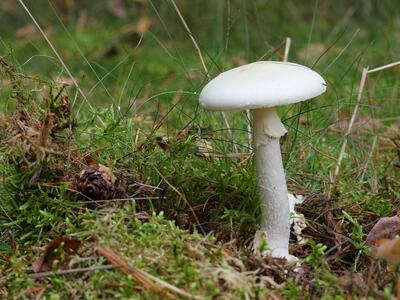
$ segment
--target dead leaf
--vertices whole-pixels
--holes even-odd
[[[168,137],[162,136],[164,137],[157,136],[156,138],[156,142],[159,147],[163,150],[165,151],[169,150],[170,146],[170,141]]]
[[[133,33],[135,33],[139,35],[141,35],[145,33],[150,29],[154,22],[153,20],[147,17],[141,17],[136,23],[130,24],[123,26],[120,30],[121,35],[129,35]]]
[[[66,265],[68,263],[70,256],[76,254],[79,247],[80,247],[81,243],[80,241],[73,239],[66,238],[58,236],[47,245],[44,252],[38,260],[32,264],[32,268],[35,273],[42,272],[47,272],[52,270],[53,264],[55,261],[59,261],[57,267],[59,268]]]
[[[380,258],[381,258],[387,261],[388,265],[391,270],[394,270],[396,267],[400,262],[400,239],[382,239],[378,241],[378,245],[375,253],[375,257]]]
[[[247,64],[248,62],[244,59],[238,56],[234,55],[233,54],[231,58],[234,65],[235,66],[239,66]]]
[[[0,3],[0,12],[1,10],[3,14],[6,13],[14,17],[16,17],[18,14],[19,9],[18,6],[15,5],[15,1],[11,0],[2,0]]]
[[[356,291],[359,293],[365,291],[367,291],[369,287],[368,286],[364,279],[362,274],[360,273],[345,272],[344,274],[339,277],[338,276],[337,282],[344,290],[351,291]]]
[[[354,127],[355,125],[357,130],[366,131],[371,131],[379,129],[383,127],[383,123],[378,119],[375,118],[371,116],[365,116],[361,115],[359,116],[358,116],[354,125]]]
[[[88,17],[88,13],[87,10],[82,9],[81,11],[80,9],[80,13],[77,22],[76,20],[75,31],[77,33],[82,33],[85,28],[87,28]]]
[[[24,40],[26,40],[28,41],[40,36],[40,34],[35,25],[33,24],[28,24],[28,25],[21,27],[16,30],[16,36]],[[49,28],[45,28],[44,31],[45,34],[48,38],[51,34],[53,29]]]
[[[17,37],[22,38],[30,38],[36,35],[37,34],[37,30],[34,24],[28,24],[28,25],[18,28],[16,32]]]
[[[299,124],[304,125],[308,125],[310,124],[309,119],[307,115],[308,114],[301,114],[299,118]]]
[[[369,246],[375,246],[377,245],[379,240],[384,239],[392,239],[396,237],[396,235],[400,235],[400,219],[397,215],[395,216],[382,218],[376,223],[368,234],[366,241]]]
[[[344,133],[347,132],[351,118],[351,114],[348,110],[343,108],[338,111],[334,116],[332,120],[332,124],[328,128],[332,131]],[[366,116],[358,115],[352,127],[352,131],[370,131],[380,129],[383,125],[381,121],[370,116]]]
[[[85,155],[84,160],[88,165],[93,165],[98,164],[97,160],[94,158],[90,156],[86,156]]]
[[[346,132],[348,128],[349,123],[351,118],[350,112],[346,109],[340,109],[334,116],[332,122],[333,122],[329,127],[330,130],[335,131],[342,132]]]
[[[103,165],[99,164],[98,167],[98,169],[102,176],[104,180],[106,180],[114,184],[116,182],[116,178],[111,169]]]
[[[149,30],[153,24],[153,22],[150,18],[144,17],[142,17],[136,24],[136,32],[141,35],[142,34],[143,34]]]
[[[117,17],[122,19],[126,19],[127,15],[127,13],[125,5],[123,0],[112,0],[107,3],[107,7],[110,13],[111,13]]]

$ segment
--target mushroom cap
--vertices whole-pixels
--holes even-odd
[[[318,73],[304,66],[293,63],[270,61],[260,61],[238,67],[227,71],[220,74],[208,83],[203,89],[200,94],[200,103],[205,109],[213,111],[229,111],[272,107],[282,105],[300,102],[313,98],[325,92],[326,88],[326,82]]]

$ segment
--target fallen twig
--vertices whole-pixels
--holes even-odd
[[[118,266],[123,273],[127,275],[131,275],[136,281],[142,284],[145,288],[163,296],[173,299],[177,298],[175,294],[191,299],[196,299],[196,297],[154,276],[146,272],[129,265],[127,263],[123,258],[107,247],[102,246],[97,249],[98,253],[106,258],[111,264]]]
[[[392,67],[400,65],[400,61],[399,61],[385,65],[372,69],[368,71],[369,74],[372,73],[387,69]]]
[[[328,193],[328,199],[330,199],[332,195],[337,189],[336,185],[336,181],[340,170],[341,162],[344,156],[348,141],[348,138],[351,133],[360,105],[363,91],[368,78],[368,74],[374,73],[380,71],[400,65],[400,61],[395,62],[371,69],[368,67],[363,68],[362,74],[361,78],[356,102],[345,136],[336,164],[334,173],[331,180],[331,187]],[[371,152],[373,152],[375,146],[373,145]],[[374,145],[376,142],[374,140]]]
[[[285,42],[284,56],[283,60],[284,62],[288,62],[289,53],[291,45],[291,39],[290,37],[286,37]]]
[[[35,273],[32,273],[28,275],[31,278],[36,279],[50,276],[55,275],[62,275],[78,273],[91,271],[113,269],[118,268],[118,266],[109,264],[111,265],[107,265],[90,267],[83,268],[69,269],[55,271]]]

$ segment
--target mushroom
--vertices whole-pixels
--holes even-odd
[[[255,235],[253,245],[256,250],[260,250],[261,245],[266,245],[266,249],[261,249],[261,254],[276,257],[281,257],[291,260],[297,259],[288,253],[290,228],[289,203],[286,181],[281,155],[279,140],[287,131],[276,112],[275,106],[295,103],[307,100],[322,94],[326,89],[326,84],[323,78],[316,72],[302,65],[284,62],[260,61],[232,69],[222,73],[208,83],[200,93],[200,103],[203,108],[212,111],[236,111],[248,109],[252,110],[253,121],[252,126],[253,146],[255,157],[256,171],[261,201],[261,209],[262,213],[261,228]]]

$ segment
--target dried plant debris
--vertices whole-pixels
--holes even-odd
[[[105,166],[100,164],[86,166],[86,167],[79,172],[79,174],[75,177],[75,181],[74,183],[76,190],[83,194],[86,197],[91,200],[106,200],[120,197],[125,194],[125,190],[121,183],[114,174],[111,169]]]
[[[68,96],[63,95],[63,87],[51,82],[45,82],[20,73],[6,61],[4,57],[0,57],[0,71],[6,75],[10,81],[11,98],[15,101],[16,108],[11,117],[2,117],[2,123],[5,124],[4,133],[3,144],[7,153],[17,153],[20,155],[13,155],[28,164],[37,161],[42,161],[50,155],[57,156],[65,155],[66,146],[67,128],[72,129],[73,125],[70,116],[70,108]],[[48,94],[42,98],[36,99],[30,88],[34,83],[45,84],[48,88]]]
[[[153,291],[156,296],[162,294],[162,300],[174,294],[180,297],[186,297],[194,299],[202,299],[211,295],[216,299],[237,299],[238,295],[242,295],[247,299],[261,299],[265,288],[265,284],[264,275],[255,276],[257,271],[246,267],[239,252],[230,252],[227,248],[212,241],[205,240],[201,235],[189,233],[180,229],[171,223],[154,216],[152,219],[142,224],[131,222],[125,224],[118,222],[118,213],[95,225],[99,230],[99,246],[97,250],[98,254],[105,257],[111,263],[119,266],[121,272],[127,275],[126,279],[135,280],[143,289]],[[181,278],[188,275],[196,284],[189,285]],[[116,236],[112,233],[116,230],[128,233]],[[144,232],[148,232],[146,238],[142,236]]]
[[[348,130],[349,124],[352,116],[349,110],[342,108],[333,116],[332,123],[328,128],[333,131],[344,133]],[[369,131],[373,132],[383,127],[381,120],[376,119],[372,116],[365,116],[359,115],[355,120],[353,131]]]
[[[81,244],[81,242],[77,240],[58,236],[47,245],[43,253],[37,261],[32,264],[32,268],[35,273],[42,272],[47,272],[55,269],[62,268],[66,266],[69,260],[71,255],[77,254],[77,252]]]

